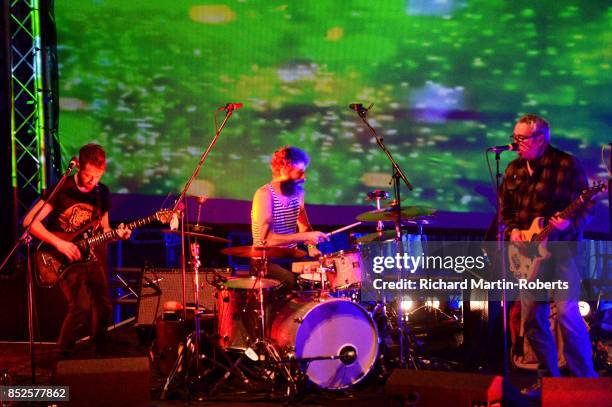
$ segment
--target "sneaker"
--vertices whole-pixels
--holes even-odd
[[[533,385],[529,387],[521,389],[521,394],[526,397],[532,399],[537,399],[541,398],[541,385],[539,381]]]

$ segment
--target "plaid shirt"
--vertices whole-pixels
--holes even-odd
[[[523,230],[529,229],[534,218],[544,216],[546,220],[567,207],[588,187],[588,181],[582,168],[573,156],[549,145],[541,157],[529,162],[534,174],[528,175],[527,160],[520,157],[510,162],[506,170],[501,189],[501,203],[506,239],[509,239],[510,232],[515,228]],[[554,232],[550,240],[578,240],[582,238],[582,230],[589,221],[593,211],[593,200],[581,209],[575,212],[567,229],[558,233]]]

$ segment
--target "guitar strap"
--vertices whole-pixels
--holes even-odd
[[[93,214],[92,222],[96,222],[101,227],[102,211],[102,199],[99,185],[96,185],[95,190],[95,198],[96,202]],[[93,248],[89,250],[88,257],[86,261],[91,262],[98,260],[98,256],[96,254]],[[96,230],[97,228],[93,229]]]
[[[95,190],[96,188],[96,207],[95,214],[96,218],[95,220],[101,221],[102,215],[101,210],[102,212],[102,199],[99,185],[96,185]]]

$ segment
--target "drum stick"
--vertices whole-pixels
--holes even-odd
[[[349,225],[330,232],[326,234],[329,237],[335,234],[340,233],[347,230],[355,227],[361,224],[362,222],[359,221]]]

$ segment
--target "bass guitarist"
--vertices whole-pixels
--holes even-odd
[[[79,156],[78,171],[73,177],[69,177],[51,201],[47,201],[47,195],[34,205],[23,220],[24,227],[33,222],[31,230],[32,235],[56,249],[65,256],[66,262],[72,263],[59,283],[68,304],[68,312],[63,322],[58,342],[60,357],[68,357],[73,353],[76,340],[88,325],[94,342],[96,355],[104,354],[106,350],[106,330],[112,314],[112,306],[109,295],[107,277],[105,249],[83,252],[73,243],[60,237],[61,233],[75,233],[94,225],[106,232],[111,230],[109,222],[110,196],[107,186],[99,182],[106,169],[106,153],[99,144],[87,144],[80,149]],[[122,239],[130,238],[131,231],[121,224],[116,230],[117,236]],[[33,221],[33,217],[41,206],[43,207],[38,218]],[[41,222],[47,218],[46,225]]]
[[[526,231],[536,217],[544,217],[555,229],[548,240],[574,241],[582,239],[582,230],[590,219],[592,211],[592,203],[585,205],[571,217],[565,218],[558,215],[589,186],[584,171],[574,157],[550,145],[549,123],[539,116],[529,114],[520,118],[514,128],[513,141],[518,144],[518,158],[510,162],[506,170],[501,193],[502,216],[505,227],[506,240],[521,242],[529,240]],[[580,377],[597,377],[593,367],[591,346],[586,326],[579,313],[578,302],[580,291],[580,278],[573,255],[553,253],[553,257],[542,264],[540,279],[557,279],[569,282],[571,288],[565,293],[551,293],[557,308],[557,317],[564,343],[564,352],[568,367],[573,375]],[[541,293],[524,290],[521,294],[521,314],[526,337],[533,349],[538,361],[538,376],[559,376],[557,349],[549,323],[550,305],[548,301],[542,301]],[[540,397],[540,379],[536,385],[522,391],[527,396]]]

